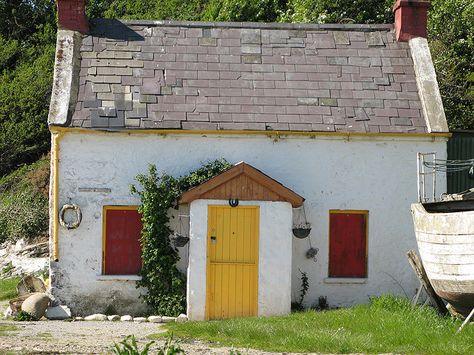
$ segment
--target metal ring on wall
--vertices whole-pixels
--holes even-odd
[[[74,204],[65,204],[61,209],[59,213],[59,221],[61,225],[62,226],[68,229],[76,229],[80,224],[82,220],[82,214],[81,210],[79,206]],[[72,222],[66,222],[64,219],[64,215],[67,210],[71,210],[75,212],[76,216],[76,221]]]

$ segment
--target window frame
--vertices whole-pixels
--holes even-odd
[[[369,234],[369,210],[358,210],[350,209],[346,210],[338,209],[329,209],[328,234],[328,256],[327,283],[332,283],[331,280],[344,280],[343,284],[344,283],[351,283],[351,279],[356,283],[360,283],[359,281],[367,280],[369,275],[368,258]],[[365,228],[365,276],[330,276],[331,254],[331,214],[351,214],[360,215],[364,216]]]
[[[124,277],[127,277],[123,279],[134,279],[138,277],[138,274],[125,274],[121,275],[107,274],[106,271],[106,252],[107,230],[106,225],[107,219],[107,212],[116,210],[137,211],[138,213],[138,205],[103,205],[103,213],[102,236],[102,261],[101,274],[99,275],[99,279],[105,279],[103,280],[114,279],[120,279]]]

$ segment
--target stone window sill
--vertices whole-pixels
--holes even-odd
[[[325,278],[324,281],[324,283],[329,284],[366,284],[367,282],[367,278]]]
[[[142,279],[141,276],[135,275],[97,275],[96,280],[99,281],[138,281]]]

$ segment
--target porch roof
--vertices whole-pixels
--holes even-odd
[[[294,208],[302,206],[304,198],[254,167],[244,162],[240,162],[224,172],[189,190],[182,194],[178,203],[189,203],[197,199],[217,199],[221,200],[236,199],[244,201],[254,200],[259,201],[280,201],[289,202]]]

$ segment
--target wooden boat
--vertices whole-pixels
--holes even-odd
[[[421,258],[428,277],[436,293],[442,298],[452,305],[455,310],[466,317],[474,307],[474,200],[454,200],[428,203],[416,203],[411,206],[417,242]]]

